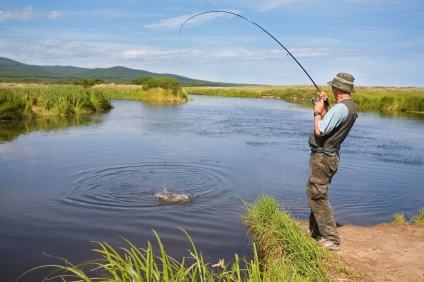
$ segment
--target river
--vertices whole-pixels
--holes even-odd
[[[28,268],[42,264],[61,263],[61,261],[43,254],[65,258],[76,264],[97,256],[90,250],[98,246],[91,241],[105,241],[116,247],[127,246],[120,236],[145,249],[147,241],[156,242],[152,229],[157,232],[164,243],[167,253],[176,258],[188,255],[189,241],[179,228],[186,230],[206,259],[213,263],[224,257],[228,262],[237,253],[243,256],[249,254],[247,230],[240,216],[246,212],[243,201],[251,203],[263,194],[271,195],[297,218],[306,219],[309,213],[305,190],[308,173],[309,150],[307,142],[313,119],[311,107],[304,107],[278,100],[211,97],[192,95],[193,101],[180,106],[154,106],[135,101],[112,101],[114,109],[102,115],[92,116],[83,122],[64,126],[27,130],[0,144],[0,281],[13,281]],[[342,146],[340,166],[330,188],[329,196],[339,224],[371,225],[391,221],[395,212],[404,212],[407,218],[424,207],[424,118],[405,116],[393,116],[370,112],[360,112],[356,124]],[[171,204],[157,201],[164,192],[188,196],[188,202]],[[43,271],[30,274],[19,281],[38,281]]]

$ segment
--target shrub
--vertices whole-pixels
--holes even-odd
[[[81,85],[85,88],[88,88],[98,84],[104,84],[105,82],[104,80],[97,78],[79,78],[73,81],[74,86],[75,85]]]
[[[177,80],[173,78],[167,77],[153,77],[148,76],[144,77],[141,77],[136,79],[132,81],[132,84],[141,85],[143,85],[143,90],[148,90],[154,88],[162,88],[166,90],[171,89],[173,92],[174,96],[182,92],[182,88],[180,82]]]

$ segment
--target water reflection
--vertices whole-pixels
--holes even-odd
[[[40,131],[53,131],[72,127],[88,125],[95,123],[99,123],[102,121],[100,119],[96,119],[95,116],[90,117],[86,116],[74,116],[72,117],[51,117],[40,119],[35,120],[11,121],[7,121],[0,122],[0,142],[9,142],[17,138],[22,134],[27,134],[31,132]]]

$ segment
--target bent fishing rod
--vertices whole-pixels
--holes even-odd
[[[208,11],[196,14],[190,17],[183,22],[180,27],[179,32],[179,38],[181,35],[181,31],[185,23],[194,18],[205,14],[214,13],[225,13],[233,15],[243,19],[251,23],[259,28],[277,42],[293,59],[300,67],[308,77],[311,81],[319,93],[321,92],[321,91],[317,85],[308,73],[304,68],[288,49],[279,41],[271,34],[261,26],[245,17],[235,13],[229,11],[221,10],[215,10],[211,11]]]

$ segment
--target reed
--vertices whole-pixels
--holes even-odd
[[[189,256],[178,261],[167,254],[158,234],[154,231],[160,252],[157,256],[153,250],[152,244],[148,242],[147,249],[140,249],[127,240],[123,239],[129,247],[116,248],[105,242],[97,242],[98,248],[92,250],[102,258],[84,262],[76,265],[63,258],[58,258],[63,264],[53,264],[36,267],[22,274],[19,279],[30,274],[31,272],[43,269],[50,269],[50,273],[45,277],[45,281],[55,280],[66,281],[162,281],[166,282],[169,281],[181,282],[187,281],[202,281],[206,282],[219,281],[271,281],[267,279],[263,280],[260,271],[258,258],[255,248],[253,258],[249,260],[242,259],[236,255],[233,263],[226,263],[222,260],[213,265],[205,261],[202,253],[197,250],[193,241],[188,234],[183,230],[189,240],[192,247],[189,251]]]

